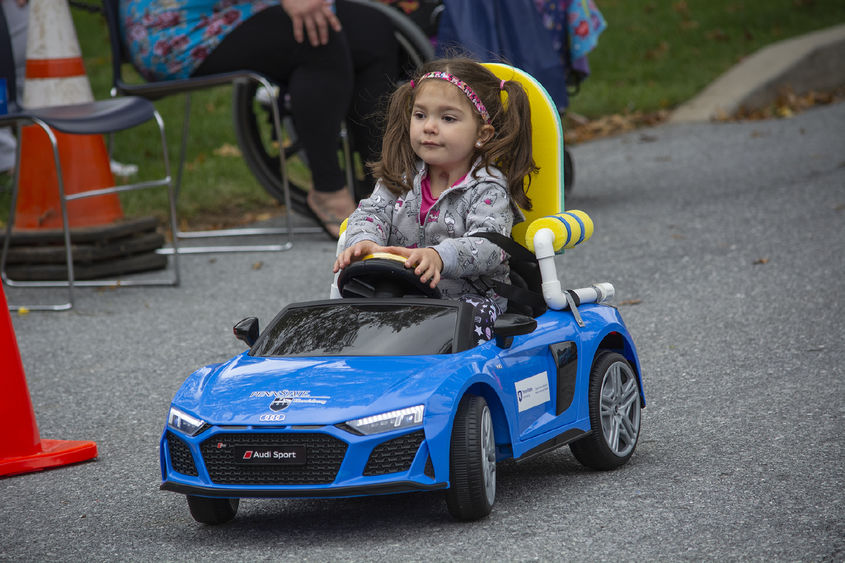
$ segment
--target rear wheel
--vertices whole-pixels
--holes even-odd
[[[635,374],[628,361],[621,354],[605,351],[595,357],[590,376],[589,391],[589,414],[592,431],[588,436],[570,444],[570,448],[575,457],[584,465],[597,470],[609,470],[625,464],[634,452],[640,432],[641,408],[639,388]]]
[[[496,452],[492,418],[488,405],[483,397],[467,395],[460,403],[453,427],[450,451],[450,476],[451,486],[447,491],[446,500],[449,511],[455,519],[467,521],[481,519],[489,514],[495,501],[496,477]]]
[[[192,517],[198,522],[205,524],[214,525],[226,523],[234,518],[237,512],[239,505],[239,498],[212,498],[187,495],[187,501]]]

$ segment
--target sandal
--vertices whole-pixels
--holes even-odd
[[[306,200],[306,208],[309,215],[322,229],[328,236],[334,240],[338,240],[340,227],[346,217],[341,218],[332,212],[327,210],[322,211],[322,215],[312,204],[311,197],[309,192],[309,196]],[[354,211],[354,202],[353,209]]]

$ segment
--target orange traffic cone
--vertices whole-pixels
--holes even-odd
[[[30,0],[26,76],[22,106],[32,108],[90,102],[94,99],[83,64],[80,49],[67,2],[56,0]],[[15,227],[23,229],[62,228],[62,223],[56,175],[51,145],[45,132],[36,126],[26,126],[21,135],[21,162]],[[71,135],[56,132],[66,195],[115,186],[110,167],[108,153],[101,135]],[[68,221],[70,227],[86,227],[112,223],[123,216],[117,194],[107,194],[68,202]]]
[[[8,309],[5,295],[0,284],[0,347],[0,425],[5,429],[3,437],[0,441],[0,476],[29,472],[88,460],[97,456],[97,447],[95,442],[40,439],[38,430]]]

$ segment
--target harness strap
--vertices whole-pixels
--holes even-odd
[[[480,280],[488,286],[494,289],[499,295],[531,308],[533,316],[538,316],[547,310],[547,306],[540,292],[500,282],[483,275]],[[475,233],[469,236],[484,238],[497,245],[509,255],[512,260],[537,264],[536,256],[531,252],[510,238],[495,232],[484,232],[482,233]],[[513,262],[511,266],[513,271]]]

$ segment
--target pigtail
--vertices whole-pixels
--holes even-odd
[[[380,161],[366,163],[373,176],[380,179],[386,188],[396,195],[400,195],[410,190],[416,168],[417,157],[412,148],[409,140],[410,132],[410,120],[412,108],[412,88],[411,83],[405,83],[397,88],[391,97],[388,107]]]
[[[528,96],[522,86],[517,81],[505,80],[500,83],[501,90],[500,103],[496,104],[498,110],[491,121],[497,133],[483,148],[482,160],[485,166],[492,164],[503,171],[507,179],[509,192],[513,200],[524,210],[531,210],[532,204],[527,194],[531,181],[531,175],[539,170],[532,157],[532,131]],[[505,98],[502,104],[501,98]]]
[[[410,140],[410,125],[414,94],[414,80],[418,83],[421,76],[431,72],[447,72],[465,82],[483,104],[496,134],[476,152],[483,168],[496,167],[505,175],[510,196],[517,205],[525,210],[532,210],[531,202],[526,192],[530,186],[532,174],[539,171],[532,157],[532,135],[529,103],[527,94],[520,83],[514,80],[502,80],[479,63],[466,58],[428,61],[415,74],[413,80],[398,87],[391,97],[388,107],[380,160],[367,164],[375,178],[379,178],[386,188],[398,196],[411,190],[418,157],[413,151]]]

